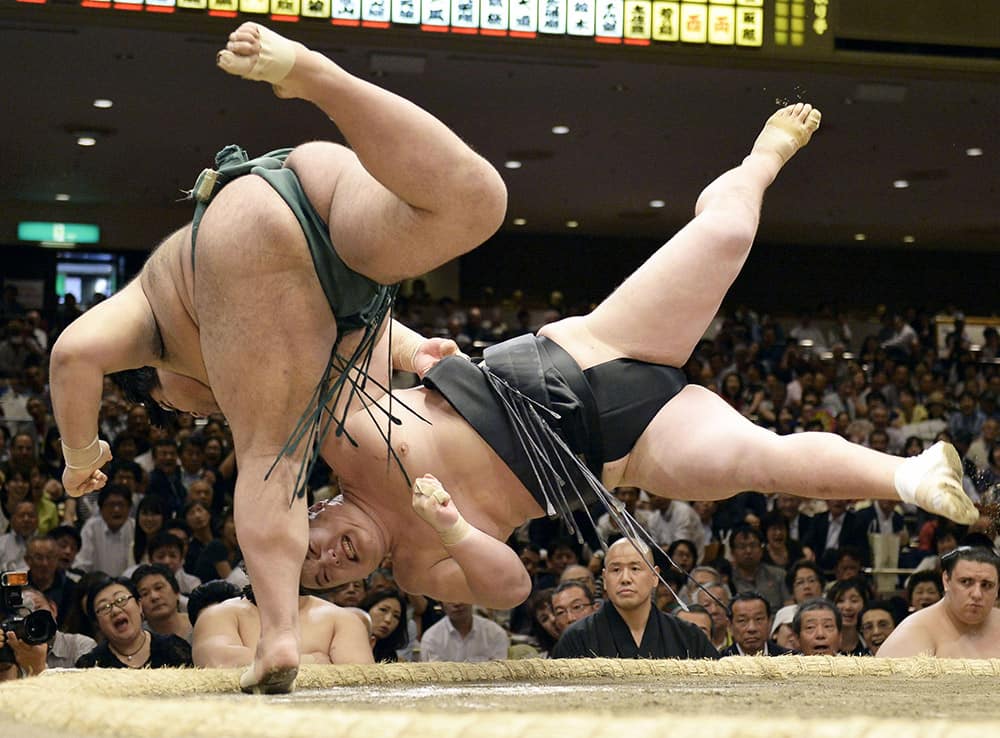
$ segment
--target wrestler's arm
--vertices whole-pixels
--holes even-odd
[[[436,479],[428,474],[414,482],[413,507],[418,514],[436,530],[449,556],[430,567],[422,584],[423,592],[440,599],[473,603],[491,608],[504,609],[513,607],[523,602],[531,592],[531,580],[518,555],[507,545],[469,524],[459,512],[448,494]]]
[[[923,655],[936,655],[936,644],[929,627],[918,614],[914,614],[902,622],[887,638],[879,648],[876,657],[881,658],[899,658]]]
[[[254,651],[245,646],[239,634],[238,617],[228,607],[210,606],[200,613],[194,628],[192,639],[192,654],[194,665],[198,667],[223,668],[229,667],[248,666],[253,662]]]
[[[393,319],[391,330],[391,357],[393,369],[415,373],[421,377],[442,358],[451,355],[463,355],[454,340],[439,338],[427,338]]]
[[[334,614],[334,634],[330,642],[328,654],[332,664],[369,664],[374,663],[373,653],[367,629],[357,616],[347,610],[339,609]]]
[[[103,390],[104,376],[117,371],[149,365],[156,360],[153,352],[155,327],[152,311],[137,278],[114,296],[90,309],[67,327],[53,346],[50,361],[50,384],[54,416],[63,442],[70,450],[94,448],[93,453],[83,454],[75,470],[69,469],[64,477],[67,493],[76,496],[99,489],[105,481],[97,470],[111,458],[105,443],[99,447],[94,444],[98,434],[98,418]]]

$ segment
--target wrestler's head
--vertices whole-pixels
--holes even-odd
[[[340,495],[330,500],[318,503],[310,508],[309,521],[309,544],[301,575],[301,585],[306,589],[324,591],[348,582],[364,578],[378,567],[388,550],[383,531],[363,508]]]
[[[120,390],[128,402],[144,405],[150,413],[150,422],[163,428],[169,417],[169,413],[186,412],[200,416],[206,416],[221,411],[210,388],[201,382],[167,370],[147,366],[113,373],[108,376]]]

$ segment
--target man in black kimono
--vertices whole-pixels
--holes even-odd
[[[608,657],[613,658],[719,658],[719,654],[699,628],[656,609],[651,601],[657,582],[657,575],[649,549],[640,552],[629,540],[623,538],[612,544],[607,551],[604,564],[604,584],[608,599],[600,610],[573,624],[563,633],[553,650],[552,658]]]

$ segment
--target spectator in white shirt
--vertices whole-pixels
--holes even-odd
[[[483,617],[473,614],[472,605],[461,603],[450,603],[441,603],[447,617],[439,621],[425,632],[421,641],[421,661],[478,662],[493,660],[502,660],[507,657],[509,641],[506,631],[499,625]]]
[[[38,518],[34,501],[27,499],[19,502],[14,505],[11,511],[10,531],[0,537],[0,571],[21,570],[27,570],[28,566],[25,558],[28,540],[37,532]]]
[[[101,571],[112,577],[117,577],[134,564],[133,549],[135,530],[135,521],[130,515],[132,499],[130,491],[122,485],[111,484],[101,490],[98,497],[99,515],[87,521],[81,532],[82,546],[74,561],[73,568],[86,572]]]

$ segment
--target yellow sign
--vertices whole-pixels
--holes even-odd
[[[688,43],[706,43],[708,36],[708,5],[682,2],[680,9],[680,41]]]
[[[711,4],[708,15],[708,40],[710,44],[721,45],[733,45],[735,41],[735,8]]]
[[[650,39],[652,30],[652,3],[648,0],[625,0],[625,19],[624,36],[628,39]]]

